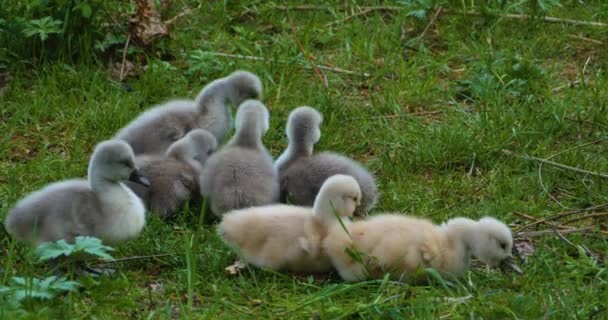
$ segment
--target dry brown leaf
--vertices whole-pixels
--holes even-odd
[[[149,286],[152,292],[162,294],[164,294],[165,290],[165,289],[162,283],[158,281],[154,281],[149,284]]]
[[[132,37],[141,41],[144,45],[148,45],[158,38],[160,37],[167,36],[169,33],[166,26],[162,20],[160,14],[156,8],[156,4],[154,0],[135,0],[137,8],[135,15],[131,20],[131,33]]]
[[[243,262],[241,260],[237,260],[234,264],[229,266],[225,268],[225,271],[226,275],[233,276],[238,274],[244,270],[247,269],[247,265]]]
[[[121,69],[122,71],[122,77],[123,79],[129,77],[134,77],[138,75],[138,72],[136,67],[133,62],[129,61],[130,60],[125,60],[124,66],[124,70],[122,70],[123,66],[121,62],[117,62],[112,65],[110,71],[113,77],[117,79],[121,79]]]
[[[528,257],[532,256],[535,252],[535,248],[532,242],[528,240],[520,239],[514,239],[513,249],[516,255],[525,263],[527,262]]]

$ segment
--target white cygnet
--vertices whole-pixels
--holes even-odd
[[[195,100],[174,100],[147,110],[119,131],[115,138],[123,140],[130,144],[136,155],[145,154],[163,154],[172,143],[183,137],[190,131],[198,128],[207,130],[213,134],[219,142],[223,141],[227,133],[232,127],[231,113],[228,107],[228,102],[237,107],[245,99],[262,99],[262,84],[259,78],[252,73],[245,71],[235,71],[227,77],[215,80],[204,87]]]
[[[279,189],[277,175],[272,165],[272,157],[262,142],[262,138],[269,128],[269,113],[264,104],[256,100],[247,100],[240,105],[237,112],[235,122],[236,132],[227,145],[212,155],[208,160],[200,179],[202,195],[206,197],[212,213],[219,217],[224,213],[232,210],[275,203],[278,198]]]
[[[314,203],[314,208],[280,204],[255,207],[233,211],[225,214],[217,229],[220,236],[227,245],[231,247],[248,262],[260,268],[267,268],[278,271],[313,272],[323,272],[331,270],[331,262],[321,249],[321,242],[327,234],[329,228],[339,224],[337,220],[339,216],[344,222],[348,222],[360,200],[361,196],[360,190],[356,180],[349,176],[341,175],[335,175],[325,181]]]
[[[135,168],[133,151],[124,141],[110,140],[99,143],[96,147],[89,164],[88,180],[76,179],[53,183],[19,201],[9,212],[5,222],[6,230],[16,239],[36,245],[49,241],[65,240],[72,243],[76,236],[93,236],[111,244],[134,238],[141,232],[145,224],[145,208],[143,202],[122,182],[129,180],[147,185],[148,181]]]
[[[313,147],[319,140],[321,135],[320,128],[322,117],[320,113],[311,107],[304,106],[297,108],[290,113],[286,128],[289,143],[287,148],[275,163],[275,167],[278,171],[281,189],[281,201],[297,205],[307,206],[312,204],[323,182],[329,177],[335,174],[346,174],[354,177],[360,185],[362,193],[361,203],[356,210],[355,215],[362,215],[375,205],[378,193],[375,179],[371,173],[357,162],[347,157],[331,152],[322,152],[313,156]]]
[[[140,171],[150,182],[150,186],[146,187],[135,183],[128,183],[129,187],[143,200],[146,207],[163,218],[167,218],[176,213],[190,199],[200,198],[199,177],[208,158],[217,149],[217,142],[214,136],[206,130],[196,129],[189,132],[186,136],[172,144],[163,156],[137,156],[135,162]]]
[[[466,218],[454,218],[441,225],[434,225],[430,220],[397,214],[384,214],[370,217],[365,220],[354,222],[347,226],[348,234],[342,228],[333,228],[323,242],[323,246],[341,277],[347,281],[360,281],[371,278],[382,279],[385,273],[390,273],[392,279],[400,281],[423,280],[418,278],[418,269],[431,267],[446,276],[462,276],[469,267],[472,255],[490,266],[495,266],[510,261],[513,242],[511,231],[505,224],[491,217],[485,217],[477,221]],[[363,263],[356,261],[346,252],[346,248],[362,256]]]

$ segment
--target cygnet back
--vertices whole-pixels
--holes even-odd
[[[127,184],[144,202],[147,208],[165,218],[169,217],[174,214],[190,199],[197,200],[200,196],[199,177],[208,158],[217,147],[217,142],[212,134],[202,129],[197,129],[190,132],[183,138],[172,144],[164,156],[140,156],[135,160],[141,171],[150,181],[150,187],[145,187],[132,183]]]
[[[262,98],[262,85],[260,79],[252,73],[245,71],[235,71],[227,77],[215,80],[204,87],[195,100],[173,100],[148,110],[135,119],[117,133],[116,138],[126,141],[130,144],[136,154],[163,154],[172,143],[183,137],[190,131],[197,128],[205,129],[212,133],[218,141],[222,142],[232,125],[232,121],[228,104],[231,103],[236,106],[246,99],[253,98]]]
[[[356,214],[360,215],[374,206],[377,198],[377,188],[375,179],[370,172],[358,163],[349,158],[333,152],[324,152],[319,154],[308,157],[298,159],[283,171],[279,172],[280,177],[281,193],[282,201],[299,205],[311,205],[325,179],[336,174],[343,174],[352,176],[356,179],[361,189],[362,196],[360,204],[357,208]]]
[[[267,109],[260,101],[248,100],[240,105],[236,118],[236,133],[227,145],[209,158],[201,176],[201,194],[207,198],[212,212],[219,216],[226,212],[231,210],[274,203],[278,197],[278,185],[277,176],[272,164],[272,157],[262,143],[262,137],[268,129],[269,118]]]

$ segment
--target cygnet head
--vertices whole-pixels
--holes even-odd
[[[476,222],[476,223],[471,246],[472,252],[478,259],[492,267],[497,266],[512,257],[513,238],[509,227],[502,222],[492,217],[485,217]]]
[[[134,154],[132,148],[125,142],[121,140],[108,140],[100,143],[96,146],[89,164],[88,172],[89,178],[93,185],[98,182],[103,181],[113,183],[117,183],[122,181],[129,180],[149,187],[149,181],[139,173],[134,163]]]
[[[230,87],[237,91],[233,94],[229,95],[234,100],[230,101],[234,104],[233,105],[237,106],[247,99],[255,99],[259,100],[263,99],[263,88],[262,83],[259,77],[252,73],[247,71],[242,70],[237,70],[229,75],[224,80],[230,83]]]
[[[246,122],[253,121],[256,125],[256,129],[261,131],[258,132],[259,136],[263,136],[267,132],[269,128],[269,111],[261,101],[255,100],[245,100],[239,107],[236,114],[235,121],[235,128],[238,133],[241,128],[245,127]]]
[[[352,176],[339,174],[338,175],[334,175],[325,180],[318,193],[314,203],[314,212],[317,214],[330,214],[333,216],[334,211],[341,217],[352,217],[356,207],[360,204],[361,198],[361,191],[358,183]]]
[[[191,131],[185,136],[171,145],[167,151],[167,156],[173,157],[184,160],[192,159],[203,165],[211,154],[217,149],[217,141],[214,135],[208,131],[203,129],[196,129]]]
[[[320,126],[323,120],[322,115],[316,110],[308,106],[301,106],[292,111],[289,116],[286,128],[286,133],[290,143],[298,146],[299,147],[305,147],[311,154],[314,145],[319,141],[321,135]]]

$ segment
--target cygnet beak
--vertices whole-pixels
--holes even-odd
[[[515,262],[512,257],[508,257],[501,261],[500,265],[499,265],[502,271],[505,272],[506,272],[507,269],[509,269],[519,274],[523,274],[523,272]]]
[[[133,170],[128,180],[145,186],[148,187],[150,186],[150,183],[148,179],[144,176],[137,170]]]

